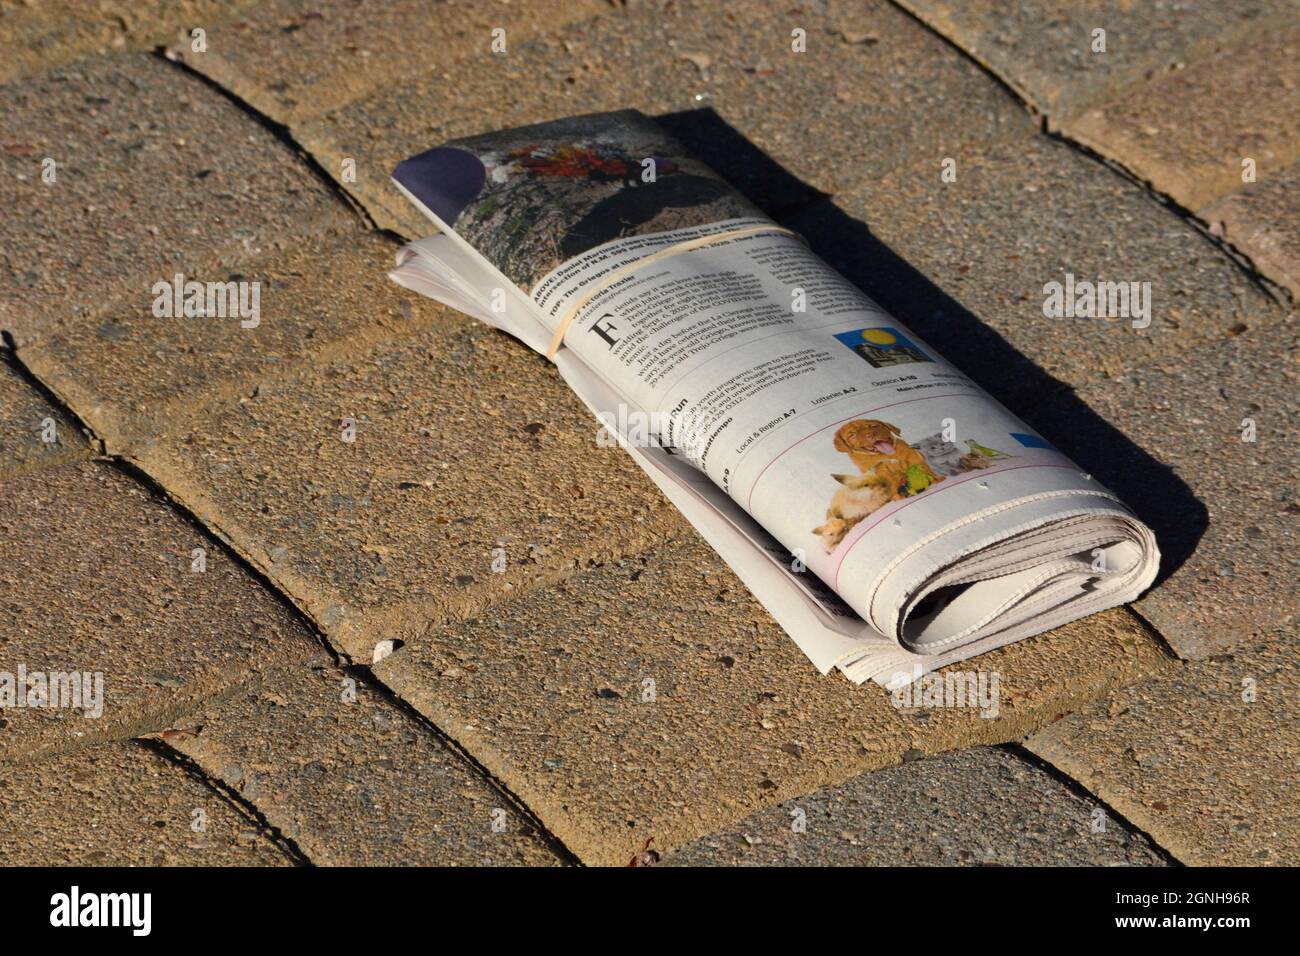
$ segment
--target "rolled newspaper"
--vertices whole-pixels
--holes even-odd
[[[823,673],[836,666],[852,679],[895,686],[932,670],[1134,599],[1155,579],[1159,556],[1152,532],[1113,494],[810,251],[800,237],[772,221],[649,119],[634,110],[578,117],[454,141],[401,162],[393,176],[395,184],[436,226],[440,234],[402,249],[392,279],[508,332],[555,361],[563,377],[602,421],[601,437],[621,443],[732,567]]]

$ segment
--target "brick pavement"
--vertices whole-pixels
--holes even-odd
[[[893,861],[1028,862],[1284,862],[1300,838],[1270,775],[1238,750],[1227,725],[1247,725],[1273,761],[1295,761],[1287,616],[1294,613],[1294,340],[1285,330],[1298,270],[1291,201],[1296,155],[1294,3],[1275,0],[1239,8],[1196,2],[1176,19],[1105,0],[1051,6],[864,0],[786,10],[759,3],[469,5],[427,25],[395,5],[249,0],[236,6],[103,4],[89,17],[62,3],[0,10],[0,103],[9,122],[0,141],[4,355],[0,355],[0,665],[97,670],[108,678],[103,717],[35,708],[4,713],[0,773],[21,779],[0,842],[32,862],[421,863],[625,863],[645,842],[680,863]],[[392,287],[383,277],[397,244],[365,221],[413,237],[426,228],[386,183],[394,161],[455,135],[627,105],[652,113],[867,290],[1127,497],[1161,535],[1168,578],[1132,610],[1111,611],[981,660],[1004,677],[1001,715],[897,711],[879,690],[816,676],[759,607],[620,452],[595,446],[593,423],[544,362],[503,337]],[[1062,273],[1152,282],[1152,325],[1044,319],[1040,289]],[[152,285],[175,274],[262,282],[262,321],[160,319],[151,312]],[[1028,738],[1028,747],[1124,816],[1093,840],[1081,822],[1097,805],[1015,751],[964,748]],[[794,801],[808,806],[809,839],[745,839],[778,826]],[[967,795],[978,780],[997,787],[1017,813],[982,810]],[[491,29],[507,16],[508,53],[491,53]],[[98,820],[95,847],[79,851],[73,833]],[[881,817],[921,830],[916,840],[882,830]],[[215,821],[203,835],[186,827],[196,807]],[[359,678],[355,704],[335,693],[350,675]],[[938,795],[932,805],[890,797],[911,790]],[[807,31],[808,53],[790,52],[793,28]],[[1107,53],[1090,49],[1095,27],[1107,29]],[[206,51],[181,38],[201,25]]]

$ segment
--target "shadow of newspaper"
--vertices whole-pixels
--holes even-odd
[[[1208,525],[1208,510],[1173,469],[1127,438],[1076,395],[1070,385],[1050,375],[873,235],[868,225],[843,213],[828,196],[796,178],[722,119],[714,110],[705,108],[654,117],[666,129],[771,217],[801,233],[815,252],[900,321],[934,345],[944,357],[1122,498],[1155,533],[1162,555],[1157,585],[1188,560]]]

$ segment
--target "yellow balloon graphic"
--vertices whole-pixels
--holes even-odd
[[[862,338],[866,341],[878,345],[890,345],[895,344],[897,340],[895,336],[888,331],[879,329],[869,329],[863,331]]]

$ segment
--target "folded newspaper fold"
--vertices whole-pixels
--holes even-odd
[[[393,180],[440,231],[401,250],[393,280],[509,333],[554,360],[562,377],[602,421],[601,437],[620,442],[820,669],[889,686],[1135,598],[1155,577],[1159,557],[1153,534],[1117,498],[811,252],[799,237],[775,224],[649,119],[634,110],[579,117],[460,140],[405,160]]]

